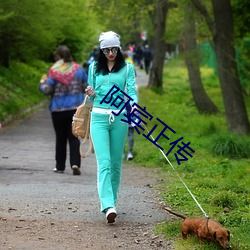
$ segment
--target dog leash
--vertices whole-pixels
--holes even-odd
[[[178,173],[176,169],[164,153],[159,147],[159,149],[160,151],[174,171],[176,173],[180,180],[183,184],[189,193],[200,209],[204,215],[205,217],[209,219],[209,217],[203,209],[197,200],[188,187]],[[143,125],[144,127],[147,131],[149,134],[149,131],[145,125],[144,123]],[[152,135],[151,133],[150,136],[153,140],[153,141],[155,140],[153,136]]]

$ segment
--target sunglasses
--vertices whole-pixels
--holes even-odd
[[[117,54],[118,50],[118,47],[114,47],[110,49],[106,48],[102,49],[103,54],[105,55],[109,55],[109,54],[111,50],[112,54]]]

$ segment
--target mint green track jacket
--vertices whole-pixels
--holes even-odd
[[[97,187],[101,205],[101,211],[105,212],[108,207],[115,207],[118,197],[118,192],[120,184],[121,174],[122,156],[127,135],[128,128],[128,124],[120,119],[123,119],[127,120],[122,113],[111,120],[110,115],[98,113],[93,111],[92,110],[90,130],[97,161]],[[132,99],[131,104],[134,102],[137,103],[137,98],[135,82],[135,73],[134,66],[129,63],[117,72],[111,72],[107,75],[95,74],[93,68],[94,64],[92,63],[89,68],[88,81],[89,85],[94,88],[96,94],[94,98],[90,97],[93,101],[93,107],[116,110],[123,108],[125,103],[119,106],[120,100],[125,100],[124,95],[121,91],[119,91],[113,95],[113,100],[109,103],[100,103],[114,85],[127,94]],[[112,101],[119,95],[120,98],[115,103],[117,107],[111,105]],[[111,98],[108,95],[108,100]]]
[[[131,104],[138,101],[136,88],[135,81],[135,73],[134,66],[130,63],[126,62],[127,65],[121,69],[117,72],[110,72],[109,74],[105,75],[100,74],[96,75],[94,68],[95,62],[90,65],[88,73],[88,84],[94,88],[96,94],[95,98],[90,97],[94,102],[93,107],[103,108],[118,109],[111,105],[112,101],[108,104],[104,103],[100,104],[100,103],[105,96],[114,85],[119,88],[123,91],[127,89],[125,92],[134,100],[129,103]],[[124,100],[124,96],[120,91],[113,95],[113,100],[119,95]],[[117,100],[117,107],[119,104],[119,100]]]

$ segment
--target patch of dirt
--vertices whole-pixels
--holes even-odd
[[[51,249],[55,250],[70,249],[78,250],[83,249],[172,249],[172,242],[163,241],[161,237],[153,235],[153,225],[148,224],[120,222],[112,225],[109,225],[103,222],[85,222],[83,221],[73,222],[61,220],[60,221],[50,220],[32,220],[13,218],[9,217],[0,219],[1,236],[0,237],[0,249],[4,250],[11,249]]]

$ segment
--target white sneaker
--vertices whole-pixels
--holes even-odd
[[[133,154],[130,152],[128,152],[127,156],[127,160],[132,160],[133,158]]]
[[[80,169],[77,165],[73,165],[72,167],[73,173],[73,175],[81,175],[81,173]]]
[[[116,209],[111,207],[112,208],[108,208],[106,212],[106,216],[108,223],[114,223],[115,221],[116,215],[117,217],[117,213]]]
[[[61,170],[57,170],[57,168],[55,168],[52,170],[56,173],[63,173],[65,172]]]

